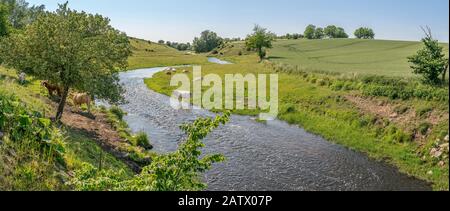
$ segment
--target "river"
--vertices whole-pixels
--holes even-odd
[[[208,185],[208,190],[239,191],[352,191],[361,190],[365,191],[380,190],[431,190],[430,186],[426,183],[398,172],[394,167],[369,159],[366,155],[329,142],[318,136],[309,133],[300,128],[278,120],[261,123],[255,121],[252,117],[232,115],[229,123],[219,128],[204,140],[205,144],[204,153],[220,153],[226,156],[227,160],[223,163],[215,164],[211,170],[205,174],[203,179]],[[143,80],[164,69],[162,68],[150,68],[121,73],[120,78],[126,91],[126,97],[127,103],[120,107],[129,113],[125,119],[133,132],[145,132],[149,135],[155,151],[162,153],[174,151],[184,136],[183,132],[178,128],[180,124],[193,121],[199,117],[213,117],[214,114],[204,110],[174,110],[169,105],[169,97],[160,94],[148,89]]]

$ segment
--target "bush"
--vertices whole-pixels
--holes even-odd
[[[151,150],[153,147],[150,143],[150,142],[146,133],[142,132],[141,132],[137,134],[133,137],[133,145],[136,146],[141,147],[147,150]]]
[[[227,113],[222,116],[217,117],[214,119],[197,119],[194,123],[183,125],[181,128],[187,133],[187,139],[180,146],[176,152],[155,156],[150,165],[144,167],[141,173],[132,177],[127,177],[123,171],[117,172],[97,169],[91,165],[85,164],[81,169],[74,172],[74,177],[67,183],[80,191],[102,191],[106,190],[113,191],[193,191],[206,189],[206,185],[199,180],[200,174],[205,172],[210,169],[213,163],[220,162],[225,160],[224,156],[220,155],[210,155],[202,156],[201,148],[205,145],[200,141],[221,124],[228,122],[230,113]]]
[[[119,120],[123,120],[123,117],[126,116],[127,113],[123,111],[120,107],[116,106],[112,106],[110,109],[110,112],[116,116]]]

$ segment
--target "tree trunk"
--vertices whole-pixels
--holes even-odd
[[[64,109],[68,95],[69,91],[69,87],[65,87],[63,93],[62,98],[61,96],[61,100],[58,107],[57,113],[55,119],[56,122],[60,122],[61,119],[64,111]]]
[[[446,81],[446,77],[447,71],[449,67],[449,63],[447,61],[447,63],[444,70],[442,77],[442,82],[445,86]]]

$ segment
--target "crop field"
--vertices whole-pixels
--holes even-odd
[[[273,49],[269,49],[269,58],[271,61],[296,65],[306,71],[319,71],[343,73],[370,74],[391,76],[410,77],[414,76],[413,75],[406,57],[413,55],[422,47],[422,43],[418,42],[400,41],[372,40],[344,39],[312,40],[302,40],[279,40],[274,43]],[[446,52],[448,52],[448,44],[442,44]]]

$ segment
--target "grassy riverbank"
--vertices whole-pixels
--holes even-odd
[[[446,149],[442,145],[449,142],[443,140],[448,133],[448,88],[436,88],[424,87],[413,78],[409,79],[381,77],[372,77],[365,74],[373,71],[374,66],[369,65],[367,69],[361,69],[361,74],[348,74],[352,71],[341,74],[332,74],[320,73],[310,70],[306,71],[301,67],[271,62],[258,63],[257,57],[243,48],[243,43],[232,43],[219,51],[223,59],[233,61],[232,65],[207,64],[202,66],[203,75],[214,73],[219,75],[223,78],[224,74],[271,73],[279,73],[279,79],[280,111],[279,118],[292,124],[296,124],[311,132],[321,135],[328,140],[368,154],[372,158],[385,161],[396,166],[403,172],[432,183],[435,190],[449,190],[448,144]],[[170,76],[162,72],[145,81],[149,88],[169,96],[177,87],[169,87]],[[271,52],[284,52],[278,45],[284,46],[283,41],[275,43],[275,48],[270,51],[269,58],[276,58]],[[243,110],[234,113],[253,115],[260,111]],[[447,151],[439,156],[430,152],[437,150]],[[408,77],[404,68],[397,73]],[[341,45],[345,41],[336,40],[335,46]],[[191,68],[180,68],[178,74]],[[378,55],[384,51],[373,50]],[[333,53],[324,50],[323,54],[329,54]],[[385,68],[384,73],[389,74],[389,70]],[[369,46],[365,51],[371,51]],[[329,70],[328,72],[342,72]],[[322,46],[331,46],[327,44]]]
[[[0,140],[0,190],[21,190],[28,191],[33,190],[37,191],[48,190],[71,190],[70,186],[66,184],[69,179],[72,172],[81,168],[86,163],[106,170],[119,171],[123,171],[127,175],[133,175],[132,169],[122,160],[104,148],[105,144],[100,142],[94,138],[90,132],[77,127],[74,125],[65,124],[61,127],[56,129],[54,133],[60,134],[60,149],[63,154],[62,160],[55,162],[51,156],[46,156],[32,145],[23,145],[29,140],[25,139],[20,142],[14,142],[10,140]],[[27,78],[27,83],[23,85],[19,84],[17,74],[14,70],[8,70],[0,66],[0,97],[3,103],[12,96],[16,96],[12,103],[18,103],[28,113],[38,113],[48,118],[53,115],[55,110],[54,105],[48,100],[46,91],[40,86],[40,82],[31,78]],[[79,119],[85,119],[81,115]]]

